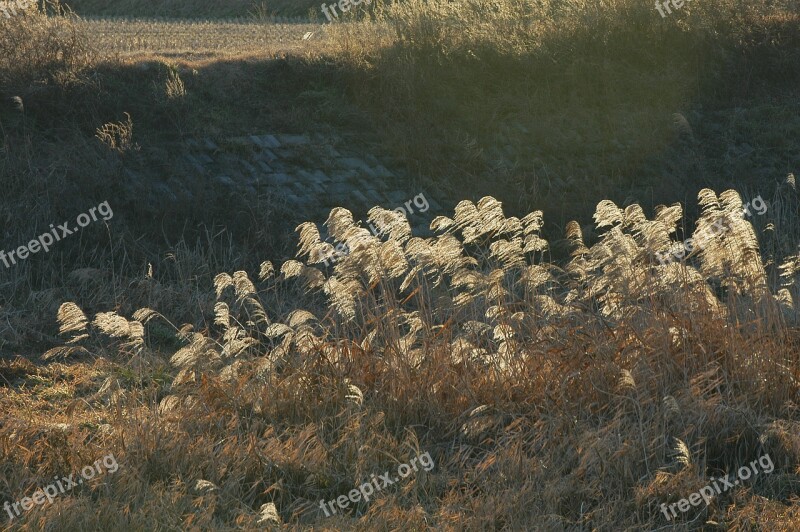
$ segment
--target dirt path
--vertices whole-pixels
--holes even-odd
[[[326,40],[326,25],[299,20],[294,22],[258,22],[246,19],[217,21],[193,20],[100,18],[96,17],[84,17],[81,22],[94,48],[104,54],[121,55],[158,54],[172,57],[183,56],[190,59],[199,55],[238,55],[270,51],[275,48],[287,50],[300,50],[318,45],[320,40]]]

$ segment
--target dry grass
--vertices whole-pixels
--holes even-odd
[[[505,217],[498,201],[488,197],[477,203],[461,202],[452,218],[437,218],[438,237],[413,238],[404,219],[396,219],[385,238],[365,234],[344,209],[333,210],[326,224],[333,239],[360,238],[355,249],[328,273],[298,260],[284,263],[278,273],[265,262],[257,280],[242,271],[218,274],[206,307],[213,305],[213,322],[198,331],[190,324],[178,326],[147,307],[126,318],[113,312],[87,316],[72,303],[62,305],[58,317],[66,344],[45,356],[87,361],[37,367],[21,361],[4,364],[2,456],[9,480],[2,499],[20,497],[55,474],[71,471],[111,451],[122,466],[116,474],[19,520],[22,530],[45,523],[55,528],[254,528],[263,504],[275,503],[280,519],[290,525],[347,528],[525,529],[538,522],[547,529],[654,529],[666,524],[658,506],[684,497],[716,478],[768,452],[776,470],[679,518],[689,529],[713,521],[735,529],[748,522],[790,531],[800,524],[796,498],[800,487],[798,302],[797,266],[785,268],[783,287],[769,287],[752,225],[735,217],[730,230],[690,262],[656,266],[652,254],[669,246],[681,207],[662,208],[650,221],[636,204],[623,210],[606,201],[598,205],[595,222],[603,238],[588,248],[574,225],[569,228],[575,258],[563,269],[545,261],[541,211],[521,218]],[[427,450],[437,463],[434,472],[419,474],[342,516],[325,518],[317,505]],[[704,213],[697,228],[741,210],[741,199],[731,190],[718,196],[707,189],[699,194]],[[312,225],[303,225],[298,255],[314,256],[322,244]],[[387,221],[394,213],[375,208],[369,221]],[[168,329],[182,348],[164,349]],[[215,487],[201,494],[192,490],[201,479]]]
[[[0,358],[0,503],[16,501],[112,452],[121,468],[1,526],[14,530],[65,529],[257,529],[273,508],[286,529],[605,530],[669,529],[794,530],[800,526],[800,340],[797,235],[800,201],[792,179],[776,188],[767,213],[755,223],[733,217],[730,230],[686,262],[659,266],[652,257],[693,232],[680,204],[651,209],[665,194],[650,203],[598,201],[593,224],[578,216],[548,243],[542,211],[511,217],[494,197],[460,203],[452,216],[434,220],[435,238],[414,238],[406,221],[376,208],[369,221],[392,230],[376,239],[343,208],[330,212],[325,239],[311,223],[300,225],[297,260],[244,269],[261,248],[246,254],[220,229],[168,245],[170,255],[156,259],[162,233],[142,241],[135,217],[111,236],[89,233],[74,250],[0,274],[0,349],[32,356]],[[702,90],[759,95],[759,82],[781,88],[795,73],[796,48],[796,15],[779,15],[788,3],[760,10],[724,0],[696,2],[665,23],[650,7],[620,0],[591,8],[585,2],[424,4],[404,3],[378,10],[376,24],[336,25],[327,55],[348,94],[369,112],[384,112],[399,153],[432,169],[446,157],[480,166],[489,133],[511,120],[521,115],[541,156],[559,179],[572,171],[580,192],[555,187],[546,194],[509,194],[542,206],[618,194],[620,168],[637,169],[637,150],[684,140],[702,163],[692,121],[673,118]],[[314,56],[269,72],[241,64],[209,70],[213,88],[162,64],[133,71],[111,62],[86,74],[79,46],[57,55],[27,79],[7,75],[22,66],[3,62],[4,89],[20,94],[23,108],[3,117],[2,176],[12,175],[0,215],[9,242],[19,244],[32,229],[18,222],[23,211],[42,225],[72,216],[66,205],[113,199],[114,183],[75,174],[116,175],[145,132],[187,119],[178,113],[204,91],[222,92],[226,103],[196,120],[241,119],[255,109],[241,95],[259,100],[262,81],[249,73],[290,76],[315,69]],[[419,472],[342,515],[326,518],[318,505],[427,450],[437,466],[429,473]],[[658,507],[676,501],[768,452],[776,469],[668,523]],[[795,165],[790,104],[778,99],[765,113],[772,121],[751,135]],[[698,230],[742,208],[739,193],[700,191],[696,208]],[[314,264],[332,239],[359,242],[331,271]],[[33,26],[13,26],[40,40],[68,21],[32,18]],[[57,139],[77,152],[59,166],[47,119],[57,124]],[[140,96],[139,77],[159,87],[157,102]],[[663,177],[662,190],[678,187],[683,194],[703,187]],[[614,179],[579,180],[581,168],[614,174]],[[490,185],[499,189],[521,176],[499,171]],[[745,72],[757,73],[734,86],[715,85]],[[145,51],[161,53],[176,43],[153,41]],[[57,319],[45,324],[32,318],[33,310]],[[708,66],[737,56],[730,70]],[[556,246],[567,246],[568,258],[554,258]],[[676,91],[650,94],[659,82]],[[124,210],[115,207],[115,223],[125,224]],[[124,94],[124,109],[107,103]],[[610,133],[625,149],[611,151]],[[463,193],[479,190],[457,181]],[[116,78],[102,68],[121,68]]]
[[[58,0],[48,2],[49,8],[64,15],[60,17],[42,17],[35,3],[28,4],[26,9],[19,9],[20,13],[13,17],[0,16],[0,89],[4,92],[17,90],[35,83],[51,83],[64,84],[75,80],[76,75],[91,62],[85,37],[74,25],[74,21],[62,7]]]

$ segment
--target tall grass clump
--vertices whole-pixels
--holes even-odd
[[[275,268],[265,261],[258,272],[219,273],[213,285],[213,308],[204,327],[173,323],[155,308],[144,308],[128,316],[102,311],[92,318],[71,302],[57,313],[66,344],[44,355],[55,360],[99,352],[135,371],[140,384],[157,372],[161,382],[142,385],[103,384],[99,397],[131,414],[112,421],[114,436],[102,439],[125,466],[98,495],[104,504],[79,521],[47,508],[40,513],[53,523],[121,523],[124,506],[139,524],[156,520],[149,508],[167,498],[175,508],[158,517],[169,523],[190,512],[190,521],[204,527],[254,526],[268,509],[274,521],[346,528],[362,526],[433,528],[531,528],[654,529],[668,525],[660,509],[768,452],[776,467],[747,486],[679,516],[674,524],[690,527],[692,522],[791,529],[800,523],[796,496],[800,481],[798,318],[798,254],[784,257],[780,284],[770,284],[760,253],[758,234],[741,214],[742,198],[732,189],[719,194],[705,188],[698,195],[701,211],[695,235],[724,215],[730,229],[687,260],[661,265],[653,256],[675,245],[682,205],[659,206],[650,219],[637,204],[622,209],[607,199],[598,204],[594,218],[600,241],[588,246],[574,221],[566,229],[573,257],[563,265],[550,261],[541,210],[520,218],[505,216],[501,203],[491,197],[458,203],[453,216],[434,219],[435,237],[414,237],[404,216],[376,207],[369,212],[369,222],[384,229],[375,236],[341,207],[330,212],[324,236],[312,222],[299,225],[298,257]],[[316,502],[335,498],[368,478],[426,450],[432,454],[436,470],[407,479],[401,487],[331,518],[324,517]],[[336,241],[347,242],[352,252],[329,269],[321,264]],[[197,483],[215,488],[209,502],[190,510]],[[153,339],[171,328],[180,347],[166,349]],[[15,472],[25,458],[1,456]]]
[[[10,18],[0,17],[0,90],[7,95],[16,95],[15,91],[30,89],[32,85],[46,83],[63,85],[75,80],[80,72],[89,64],[88,40],[77,28],[70,11],[61,5],[60,0],[49,0],[42,5],[33,2],[23,9],[18,10],[19,14]]]

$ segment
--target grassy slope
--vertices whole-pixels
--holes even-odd
[[[364,286],[364,314],[348,324],[321,295],[307,294],[291,280],[259,282],[254,296],[240,275],[238,294],[220,293],[235,321],[214,317],[213,275],[246,268],[255,281],[259,259],[284,256],[269,239],[281,214],[252,203],[253,219],[239,202],[205,198],[202,205],[176,205],[165,221],[117,189],[127,164],[143,171],[168,161],[170,144],[190,134],[241,134],[266,128],[289,132],[328,127],[359,131],[474,199],[490,190],[519,214],[545,207],[545,221],[576,218],[586,225],[599,199],[650,206],[693,197],[705,183],[734,183],[770,197],[774,235],[759,233],[763,248],[781,258],[797,246],[797,193],[773,185],[797,167],[797,16],[765,17],[717,2],[688,30],[680,25],[661,27],[620,3],[618,16],[569,26],[556,19],[542,50],[530,49],[525,39],[488,40],[479,29],[467,13],[454,33],[427,9],[393,14],[406,41],[377,36],[367,27],[360,36],[343,32],[322,55],[196,63],[182,73],[189,94],[184,102],[168,103],[157,97],[171,70],[161,59],[148,67],[111,61],[76,76],[55,75],[31,88],[11,76],[2,91],[23,96],[26,112],[3,108],[3,176],[12,176],[2,203],[5,241],[17,244],[46,223],[71,217],[79,206],[117,199],[113,245],[101,229],[14,272],[2,271],[3,351],[36,355],[57,342],[52,318],[63,300],[75,300],[90,316],[113,309],[128,317],[145,305],[221,344],[191,344],[160,317],[148,322],[143,338],[133,332],[112,338],[113,322],[95,321],[80,351],[63,363],[0,362],[0,458],[8,484],[0,487],[0,501],[14,500],[113,451],[122,469],[28,515],[21,527],[34,528],[39,518],[61,528],[254,527],[262,503],[275,502],[280,519],[338,528],[424,526],[519,529],[534,522],[546,528],[653,529],[666,525],[658,504],[673,502],[767,451],[777,470],[682,517],[698,526],[712,520],[731,528],[796,529],[800,463],[796,307],[780,311],[758,292],[759,260],[736,254],[751,244],[746,228],[739,228],[724,257],[733,274],[723,281],[705,261],[697,263],[706,282],[683,286],[681,271],[650,270],[641,260],[648,247],[607,236],[591,263],[575,263],[567,275],[542,284],[535,268],[529,293],[510,283],[523,273],[508,267],[505,298],[480,292],[498,281],[445,289],[420,281],[419,290],[401,292],[385,275]],[[313,508],[415,455],[429,449],[437,465],[433,473],[414,476],[351,515],[325,519]],[[133,115],[139,152],[111,154],[91,138],[100,124],[121,119],[123,111]],[[299,335],[282,346],[256,311],[260,305],[273,322],[299,307],[329,317],[303,332],[299,317],[290,322]],[[257,343],[234,360],[216,357],[233,322]],[[534,147],[509,169],[491,149],[504,144]],[[467,248],[486,272],[499,266],[482,244]],[[516,332],[508,357],[491,329],[499,324]],[[205,238],[201,224],[224,224],[234,239]],[[457,310],[445,302],[456,293],[470,293],[468,308]],[[72,73],[76,65],[42,62],[43,69]],[[215,493],[194,489],[199,478],[219,486]],[[2,73],[22,61],[5,52]],[[182,361],[168,362],[178,348],[191,345]],[[320,343],[300,341],[310,331]],[[673,126],[675,112],[688,122]]]

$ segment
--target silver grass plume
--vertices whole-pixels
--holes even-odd
[[[345,241],[344,236],[347,230],[355,226],[352,213],[348,210],[337,206],[336,208],[332,209],[325,223],[331,236],[336,240],[341,242]]]
[[[412,234],[410,225],[405,215],[396,211],[387,210],[380,207],[374,207],[368,211],[368,221],[374,224],[377,229],[379,235],[388,235],[389,239],[397,241],[402,243],[408,240]]]
[[[126,339],[127,341],[124,345],[140,350],[144,344],[144,328],[141,322],[135,321],[130,321],[112,311],[104,313],[98,313],[93,321],[93,326],[102,332],[113,338]]]
[[[265,281],[273,276],[275,271],[273,264],[269,261],[265,261],[260,264],[259,278],[261,281]]]
[[[173,366],[182,369],[191,369],[197,367],[213,366],[219,363],[220,359],[219,353],[216,351],[215,344],[212,340],[199,333],[192,333],[190,344],[180,349],[171,357],[170,361]]]
[[[608,227],[616,225],[622,222],[624,218],[624,213],[613,201],[605,199],[598,203],[594,217],[595,223],[598,228]]]
[[[59,308],[57,315],[57,319],[59,323],[59,334],[64,335],[68,333],[79,333],[74,335],[66,342],[72,344],[88,337],[87,329],[88,319],[81,309],[74,302],[65,302]]]

